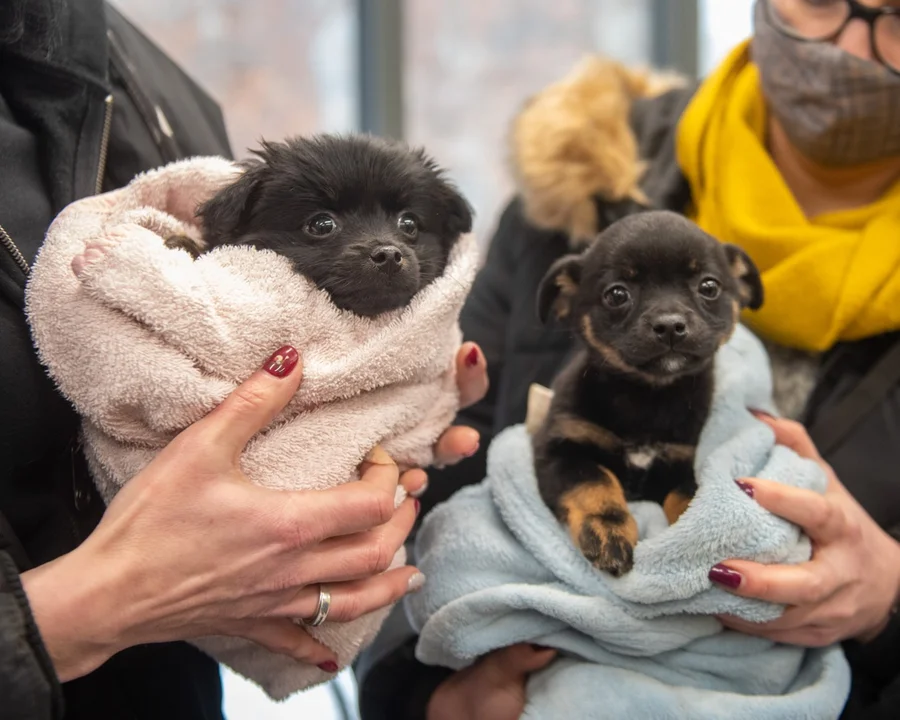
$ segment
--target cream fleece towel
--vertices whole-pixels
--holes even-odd
[[[107,501],[180,431],[209,412],[283,344],[293,344],[303,355],[304,381],[296,396],[268,430],[252,440],[242,456],[242,468],[253,483],[276,489],[323,489],[357,479],[357,465],[378,442],[402,465],[429,465],[432,445],[458,411],[454,358],[462,340],[457,317],[476,271],[478,252],[472,236],[458,240],[445,273],[416,296],[409,307],[369,320],[335,308],[327,294],[293,271],[289,261],[273,252],[243,247],[220,247],[194,260],[185,252],[164,247],[163,238],[178,233],[200,237],[193,210],[241,170],[219,158],[198,158],[173,164],[138,177],[126,188],[73,203],[54,220],[33,268],[27,291],[27,311],[38,353],[58,386],[82,416],[85,451],[95,482]],[[196,644],[279,699],[332,676],[240,639],[202,638]],[[337,653],[343,667],[376,635],[387,609],[346,624],[326,624],[309,632]],[[94,248],[86,263],[71,262],[88,247]],[[393,561],[395,566],[406,562],[402,550]]]

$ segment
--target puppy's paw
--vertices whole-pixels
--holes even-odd
[[[637,524],[630,512],[620,483],[613,473],[601,466],[599,478],[595,481],[579,483],[561,496],[557,510],[558,517],[567,525],[572,540],[582,553],[597,569],[608,572],[614,576],[621,576],[632,569],[634,548],[639,540]]]
[[[609,526],[600,518],[592,517],[585,520],[578,537],[577,543],[579,548],[586,558],[598,569],[609,573],[615,577],[623,575],[632,569],[635,542],[623,528]]]
[[[166,248],[182,250],[188,253],[192,258],[196,259],[203,251],[204,244],[185,234],[178,234],[167,237],[164,243]]]
[[[93,239],[86,244],[84,250],[72,259],[71,266],[74,275],[80,280],[84,279],[90,269],[104,259],[113,247],[117,244],[114,237]]]

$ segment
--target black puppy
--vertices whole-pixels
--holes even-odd
[[[732,336],[742,307],[760,308],[763,294],[759,273],[747,255],[735,245],[722,244],[683,217],[670,212],[647,211],[613,222],[583,254],[561,258],[548,272],[539,291],[539,315],[544,322],[551,312],[577,332],[586,345],[553,383],[554,396],[547,416],[534,437],[536,473],[542,498],[568,528],[574,542],[595,567],[617,576],[631,570],[638,529],[625,502],[647,499],[661,504],[671,525],[680,516],[696,491],[693,466],[695,448],[710,408],[713,390],[713,360],[717,350]]]
[[[195,256],[219,245],[245,245],[272,250],[290,259],[297,271],[328,292],[336,306],[363,316],[373,316],[405,306],[416,293],[443,273],[451,250],[460,235],[471,230],[473,212],[464,198],[444,177],[442,170],[421,150],[411,150],[403,144],[362,135],[356,136],[321,135],[278,142],[266,142],[245,165],[244,173],[199,208],[204,245],[184,236],[169,237],[167,246],[185,249]]]

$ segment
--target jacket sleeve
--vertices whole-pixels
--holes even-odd
[[[503,213],[483,264],[460,316],[464,340],[478,342],[487,361],[490,389],[482,401],[460,412],[456,422],[477,429],[481,435],[480,449],[475,456],[455,466],[437,471],[430,471],[429,490],[422,499],[423,509],[421,516],[465,485],[480,482],[485,472],[486,450],[495,431],[494,423],[506,352],[506,330],[511,308],[511,293],[523,222],[518,201],[513,201]],[[429,699],[439,684],[453,673],[445,668],[427,666],[417,661],[414,652],[417,637],[400,603],[394,609],[372,646],[364,652],[354,668],[358,682],[360,710],[363,720],[408,720],[424,718]],[[410,537],[410,551],[414,540]]]
[[[852,641],[844,642],[844,649],[852,670],[852,688],[850,697],[842,715],[842,720],[870,720],[896,718],[900,712],[900,615],[894,614],[887,626],[878,637],[867,643]]]
[[[13,720],[48,720],[62,717],[62,692],[50,659],[44,647],[30,610],[20,579],[19,572],[9,553],[0,551],[0,696],[3,700],[3,717]]]
[[[61,717],[63,712],[62,692],[51,662],[41,640],[20,581],[19,568],[28,567],[27,559],[0,507],[0,698],[3,718],[37,720]],[[3,159],[4,171],[0,180],[0,224],[9,237],[34,240],[19,243],[24,254],[32,255],[32,249],[37,247],[52,216],[51,205],[41,179],[38,160],[39,147],[34,136],[17,123],[4,98],[0,95],[0,155]],[[0,247],[0,322],[3,353],[13,353],[13,345],[6,322],[9,318],[20,317],[24,274],[18,262],[8,248]],[[7,419],[15,417],[16,389],[5,386],[0,396],[0,417]],[[7,462],[7,448],[0,452],[0,483],[12,482]],[[3,427],[5,443],[16,436],[13,428]]]

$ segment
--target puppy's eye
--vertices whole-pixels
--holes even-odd
[[[337,225],[333,217],[326,213],[322,213],[315,216],[309,220],[306,226],[306,231],[311,235],[317,237],[327,237],[337,230]]]
[[[708,278],[702,281],[699,286],[698,291],[704,298],[711,300],[718,298],[721,292],[721,285],[716,279]]]
[[[414,238],[417,236],[419,229],[418,223],[415,217],[410,213],[402,213],[398,220],[398,230],[409,238]]]
[[[616,308],[620,307],[626,304],[631,298],[629,291],[624,286],[615,286],[604,292],[604,300],[609,307]]]

